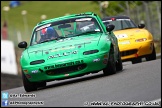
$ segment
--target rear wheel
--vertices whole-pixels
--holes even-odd
[[[106,68],[103,69],[104,76],[105,75],[109,75],[117,73],[116,72],[116,63],[114,57],[113,49],[111,48],[109,56],[109,58]]]
[[[26,92],[34,91],[37,90],[37,86],[36,83],[30,82],[26,77],[24,73],[22,71],[22,76],[24,88]]]
[[[155,60],[156,60],[156,53],[154,45],[153,44],[153,49],[152,53],[146,56],[146,61]]]

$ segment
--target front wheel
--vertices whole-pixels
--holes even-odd
[[[153,44],[153,49],[152,53],[146,56],[146,61],[156,60],[156,53],[154,45]]]
[[[123,68],[123,66],[120,53],[119,49],[118,48],[119,53],[118,54],[118,60],[116,64],[116,69],[117,71],[121,71]]]
[[[36,83],[30,82],[26,77],[24,73],[22,71],[22,76],[24,88],[26,92],[34,91],[37,90],[37,86]]]
[[[45,82],[38,82],[37,85],[37,87],[45,87],[47,83]]]
[[[115,54],[110,51],[109,58],[106,68],[103,69],[104,76],[105,75],[109,75],[117,73],[116,72],[116,63],[114,57],[114,55],[112,54]]]

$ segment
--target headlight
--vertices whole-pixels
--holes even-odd
[[[135,42],[140,42],[148,40],[145,38],[139,38],[141,39],[136,39]]]
[[[38,60],[30,62],[30,65],[40,64],[45,62],[45,60]]]
[[[83,52],[83,55],[87,55],[92,54],[99,52],[99,50],[91,50]]]

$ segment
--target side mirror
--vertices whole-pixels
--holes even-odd
[[[144,28],[145,26],[145,24],[140,24],[139,23],[138,28]]]
[[[111,32],[115,27],[115,26],[111,24],[106,26],[106,30],[109,32]]]
[[[19,49],[20,48],[26,48],[27,46],[27,42],[25,41],[21,42],[18,44]]]

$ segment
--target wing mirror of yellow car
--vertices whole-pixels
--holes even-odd
[[[25,41],[23,41],[19,43],[18,46],[20,48],[25,48],[25,50],[27,46],[27,42]]]
[[[116,27],[112,24],[110,24],[106,26],[106,30],[109,32],[110,32]]]
[[[145,24],[140,24],[139,23],[138,28],[144,28],[145,26]]]

